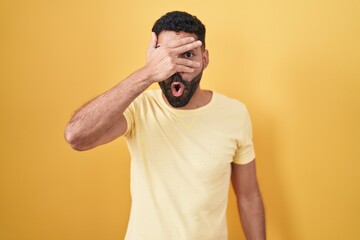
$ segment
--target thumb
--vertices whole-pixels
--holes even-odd
[[[152,37],[151,41],[149,45],[149,49],[155,49],[156,47],[157,41],[157,37],[155,33],[156,32],[152,32]]]
[[[152,34],[152,38],[150,42],[149,46],[147,50],[147,61],[148,61],[152,53],[155,49],[157,44],[157,37],[155,33],[153,31]]]

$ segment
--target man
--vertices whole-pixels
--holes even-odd
[[[65,129],[65,138],[75,150],[87,150],[109,142],[122,135],[126,137],[131,155],[131,184],[132,204],[129,223],[125,239],[130,240],[170,240],[174,239],[205,240],[227,240],[226,210],[228,198],[228,187],[231,178],[235,190],[241,222],[247,239],[265,239],[265,226],[263,205],[257,182],[255,167],[255,156],[253,148],[251,122],[245,105],[239,102],[212,91],[201,89],[199,84],[204,70],[209,62],[209,54],[205,47],[205,26],[196,17],[184,12],[169,12],[154,23],[151,43],[148,49],[146,64],[120,83],[88,103],[77,111]],[[161,90],[146,90],[152,83],[159,83]]]

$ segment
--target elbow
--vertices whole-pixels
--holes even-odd
[[[71,126],[67,125],[64,135],[66,141],[74,150],[79,151],[83,151],[88,150],[84,144],[84,139],[80,134],[75,132],[76,131],[71,130]]]

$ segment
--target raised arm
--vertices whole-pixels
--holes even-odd
[[[232,163],[232,172],[231,177],[233,186],[237,199],[238,210],[245,235],[247,240],[266,240],[265,223],[265,217],[263,203],[258,184],[256,174],[255,164],[255,160],[249,163],[241,165],[239,164]]]
[[[144,66],[110,89],[89,102],[77,110],[65,129],[65,139],[74,149],[79,151],[88,150],[111,141],[124,134],[127,129],[127,125],[123,113],[134,99],[153,83],[166,80],[176,72],[193,72],[195,68],[200,66],[200,64],[191,60],[177,57],[181,54],[200,46],[201,42],[189,37],[169,42],[157,48],[157,38],[154,32],[147,53],[147,61]]]

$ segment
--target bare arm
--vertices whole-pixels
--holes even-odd
[[[232,163],[232,173],[231,177],[233,186],[237,199],[238,210],[245,235],[247,240],[266,240],[265,223],[265,217],[263,203],[259,189],[256,174],[255,164],[255,160],[247,164],[241,165]]]
[[[201,42],[190,37],[172,41],[156,49],[157,40],[156,35],[153,33],[151,42],[148,49],[147,56],[147,63],[141,68],[112,88],[80,108],[74,115],[66,127],[65,132],[65,137],[68,143],[76,150],[87,150],[111,141],[125,133],[127,126],[123,113],[134,99],[153,83],[165,80],[177,72],[193,72],[195,67],[199,67],[199,63],[187,59],[179,58],[179,54],[188,51],[201,45]]]

